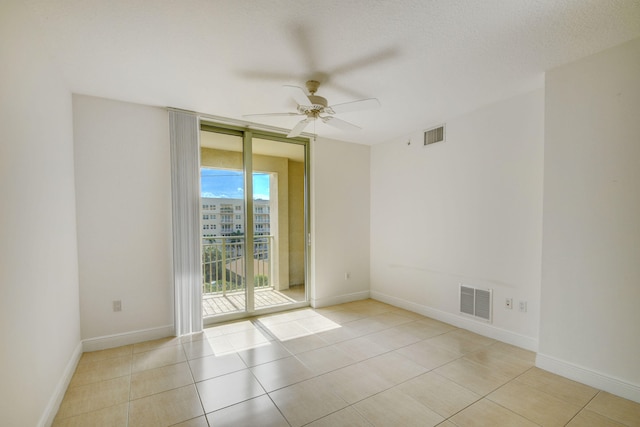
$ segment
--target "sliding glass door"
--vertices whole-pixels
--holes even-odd
[[[305,146],[279,141],[254,137],[252,147],[253,182],[254,254],[256,260],[254,264],[255,290],[255,307],[267,307],[283,304],[306,301],[305,274]]]
[[[277,136],[203,125],[200,133],[201,183],[202,296],[202,307],[205,324],[258,312],[273,311],[307,304],[306,288],[307,182],[308,143],[304,140],[289,141]]]
[[[245,190],[243,164],[243,139],[241,135],[202,132],[201,137],[201,167],[200,172],[201,204],[201,220],[203,317],[246,311],[246,278],[244,274],[244,267],[246,240],[244,225]]]

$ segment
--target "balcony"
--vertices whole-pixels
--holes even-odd
[[[245,310],[245,295],[244,290],[241,291],[229,292],[224,295],[220,294],[203,294],[203,317],[208,317],[230,313],[241,312]],[[275,290],[271,287],[266,288],[256,288],[254,295],[254,305],[256,309],[264,308],[293,303],[299,301],[289,296],[283,292]]]
[[[244,250],[245,241],[244,236],[225,236],[223,237],[209,237],[203,238],[202,252],[203,302],[203,316],[206,317],[245,310],[245,291],[246,287]],[[273,248],[273,235],[254,237],[254,257],[253,261],[254,291],[255,309],[292,303],[297,301],[291,297],[297,290],[278,291],[274,288],[272,247]]]

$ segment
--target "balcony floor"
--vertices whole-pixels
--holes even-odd
[[[245,311],[245,296],[244,291],[237,291],[235,292],[227,292],[226,295],[218,294],[203,294],[203,317],[208,317],[217,315]],[[278,291],[271,288],[261,289],[257,289],[254,293],[255,308],[257,309],[282,305],[303,301],[304,299],[304,286],[295,286],[288,290]],[[301,292],[298,288],[302,288]]]

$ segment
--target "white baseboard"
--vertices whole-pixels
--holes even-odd
[[[86,352],[101,350],[157,339],[173,336],[175,336],[175,330],[174,325],[168,325],[166,326],[152,328],[105,336],[87,339],[83,340],[83,351]]]
[[[401,308],[468,330],[499,341],[532,351],[536,352],[538,348],[538,340],[534,338],[522,335],[496,327],[488,323],[476,321],[466,317],[446,312],[430,307],[419,304],[375,291],[370,291],[371,298]]]
[[[370,291],[363,291],[349,294],[345,294],[328,298],[318,299],[310,298],[310,305],[314,308],[318,308],[350,302],[366,299],[370,297]]]
[[[61,403],[63,399],[69,384],[75,371],[83,351],[83,344],[81,340],[74,350],[65,368],[61,377],[58,382],[46,407],[37,425],[39,427],[48,427],[52,425]]]
[[[593,370],[576,365],[544,354],[538,353],[536,357],[536,366],[550,372],[590,386],[613,394],[631,400],[640,403],[640,385],[632,384]]]

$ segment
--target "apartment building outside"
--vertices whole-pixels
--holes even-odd
[[[201,235],[204,241],[208,238],[223,237],[245,234],[245,222],[244,203],[243,199],[235,198],[201,198]],[[253,200],[254,228],[254,236],[265,236],[270,234],[270,204],[269,200]]]

